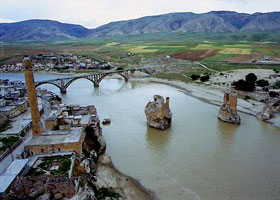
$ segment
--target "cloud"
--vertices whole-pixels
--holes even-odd
[[[280,0],[269,0],[265,1],[261,0],[195,0],[197,1],[189,0],[109,0],[46,0],[42,1],[36,0],[0,0],[0,18],[5,19],[9,19],[12,21],[20,21],[30,19],[50,19],[70,23],[80,24],[89,27],[94,27],[114,21],[124,20],[142,17],[144,16],[161,14],[173,12],[190,12],[201,13],[216,10],[232,10],[234,11],[251,13],[258,12],[267,12],[280,10]]]

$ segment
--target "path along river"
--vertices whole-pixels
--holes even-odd
[[[110,118],[112,122],[110,126],[103,126],[103,134],[107,143],[107,152],[112,158],[114,165],[122,172],[137,179],[148,189],[154,191],[159,199],[167,200],[196,199],[224,200],[279,199],[280,195],[280,129],[264,123],[249,115],[240,114],[242,120],[240,126],[223,123],[217,119],[218,107],[208,104],[189,96],[177,89],[166,85],[146,82],[134,81],[125,82],[118,79],[107,79],[102,81],[99,88],[94,89],[92,83],[86,80],[79,80],[73,83],[67,90],[67,94],[61,96],[66,104],[75,104],[86,105],[93,104],[97,107],[100,118]],[[164,132],[147,127],[144,109],[147,102],[152,100],[154,94],[170,97],[170,105],[173,116],[172,127]],[[1,74],[1,78],[7,78],[19,80],[23,80],[23,76],[19,74]],[[39,80],[59,77],[59,75],[41,74],[36,74],[35,79]],[[59,90],[51,85],[43,86],[59,94]]]

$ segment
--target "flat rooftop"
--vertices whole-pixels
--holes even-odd
[[[17,123],[12,125],[14,126],[12,128],[0,133],[0,135],[16,135],[20,134],[20,132],[33,122],[30,120],[22,120]]]
[[[28,161],[28,159],[20,159],[12,162],[8,168],[0,175],[0,194],[6,191],[6,190],[14,180],[16,177],[22,170],[26,165]]]
[[[82,132],[82,128],[80,127],[76,127],[78,128],[72,128],[69,130],[52,131],[45,133],[43,133],[43,135],[35,137],[32,138],[28,145],[52,145],[57,144],[74,143],[78,143],[80,139]]]

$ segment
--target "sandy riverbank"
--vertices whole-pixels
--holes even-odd
[[[96,185],[100,188],[104,187],[108,188],[112,188],[115,192],[119,193],[123,198],[123,199],[130,200],[153,200],[157,199],[154,193],[151,191],[146,190],[139,182],[131,177],[127,176],[123,174],[115,168],[112,162],[110,157],[108,155],[104,155],[99,158],[97,165],[97,180]]]

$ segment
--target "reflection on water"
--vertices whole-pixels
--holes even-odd
[[[225,148],[225,149],[233,143],[235,134],[239,126],[235,124],[226,123],[221,121],[222,120],[217,119],[217,137],[219,144]]]
[[[147,144],[148,144],[150,149],[157,151],[164,151],[164,150],[166,146],[169,141],[169,139],[171,135],[171,128],[168,129],[164,131],[159,131],[153,128],[151,128],[147,126],[147,132],[146,136]]]
[[[67,90],[67,94],[62,96],[64,103],[86,105],[92,104],[96,105],[100,118],[110,118],[112,122],[110,126],[103,127],[103,134],[107,144],[107,152],[112,158],[114,165],[122,172],[140,180],[145,187],[154,191],[159,199],[168,200],[202,199],[213,200],[225,199],[238,200],[265,199],[279,199],[280,193],[280,130],[262,122],[253,117],[240,113],[242,123],[238,126],[225,123],[217,119],[218,107],[207,104],[188,96],[169,86],[164,85],[138,82],[134,81],[126,83],[122,80],[112,79],[105,79],[100,84],[100,88],[93,88],[92,82],[85,80],[79,80],[73,83]],[[154,94],[170,97],[170,106],[173,116],[171,128],[163,131],[147,128],[146,119],[144,109],[148,101],[151,101]],[[60,92],[57,88],[51,87],[53,91]]]

